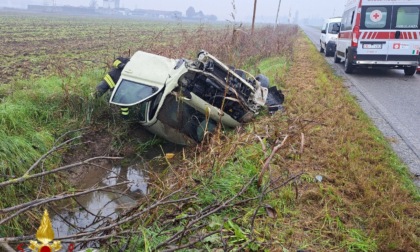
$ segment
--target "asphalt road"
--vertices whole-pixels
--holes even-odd
[[[335,71],[337,75],[342,76],[349,90],[357,99],[362,108],[389,141],[393,149],[408,167],[415,176],[415,184],[420,187],[420,73],[413,76],[405,76],[403,70],[380,69],[356,69],[353,74],[345,74],[343,63],[337,64],[333,62],[333,57],[325,57],[326,61],[330,64]],[[319,50],[320,29],[308,26],[300,26],[308,37],[315,45]]]

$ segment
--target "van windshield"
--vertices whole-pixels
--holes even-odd
[[[113,97],[112,98],[111,103],[119,105],[125,105],[129,106],[134,105],[152,96],[158,92],[158,88],[135,82],[123,79],[117,89]]]
[[[420,7],[416,6],[403,6],[399,7],[396,7],[395,11],[396,13],[396,17],[395,28],[398,29],[418,29],[419,27],[419,19]]]

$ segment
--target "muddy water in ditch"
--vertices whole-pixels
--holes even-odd
[[[95,186],[101,187],[115,185],[119,183],[128,182],[124,185],[110,188],[105,191],[97,191],[78,197],[70,202],[63,202],[62,210],[57,210],[51,214],[51,219],[55,237],[63,237],[82,232],[93,230],[107,221],[117,218],[120,212],[128,209],[136,204],[136,200],[142,197],[148,193],[148,177],[149,171],[154,172],[159,172],[166,167],[162,153],[177,153],[181,148],[178,146],[168,144],[164,146],[151,149],[141,157],[137,157],[130,160],[124,160],[118,163],[109,163],[101,164],[102,168],[86,173],[75,187],[78,189],[86,189]]]

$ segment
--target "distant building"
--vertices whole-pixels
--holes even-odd
[[[201,11],[196,12],[194,8],[190,6],[186,11],[186,19],[196,21],[217,21],[217,16],[213,15],[203,15],[205,14]]]
[[[120,0],[103,0],[103,8],[108,9],[119,9],[120,7]]]
[[[131,10],[131,15],[145,18],[158,19],[177,19],[182,17],[182,12],[176,11],[166,11],[152,10],[140,9],[136,9],[132,11]]]

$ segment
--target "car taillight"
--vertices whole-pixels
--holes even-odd
[[[357,47],[358,45],[358,41],[360,34],[360,30],[358,26],[355,26],[352,32],[352,41],[351,46],[353,47]]]

